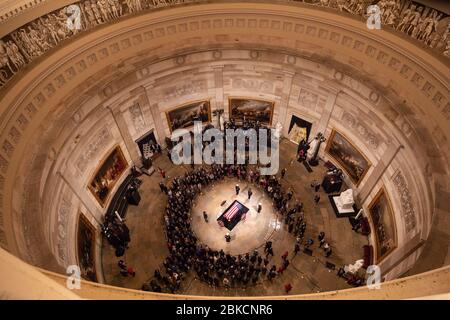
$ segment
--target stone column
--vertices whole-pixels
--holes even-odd
[[[279,106],[278,122],[283,125],[283,132],[287,135],[289,127],[290,122],[288,121],[291,119],[287,119],[287,112],[289,104],[292,88],[293,79],[295,75],[295,72],[284,71],[283,89],[282,90],[281,100]],[[272,126],[276,125],[273,122]]]
[[[334,92],[334,90],[330,88],[330,93],[327,98],[327,100],[320,119],[319,122],[315,127],[315,129],[313,125],[309,139],[311,141],[316,137],[319,132],[323,133],[325,135],[331,115],[334,109],[335,103],[340,92]],[[322,143],[320,147],[319,152],[318,159],[320,159],[320,152],[325,148],[326,144],[327,143]]]
[[[145,92],[144,99],[146,103],[150,106],[150,110],[152,115],[155,126],[157,137],[158,142],[162,147],[166,147],[165,140],[166,135],[165,132],[163,124],[164,123],[159,110],[158,105],[157,103],[152,103],[152,101],[151,97],[156,96],[154,92],[154,85],[152,82],[151,84],[145,85],[143,88]]]
[[[151,108],[148,102],[147,96],[144,88],[143,87],[139,87],[129,92],[132,97],[137,97],[136,102],[139,103],[141,110],[143,114],[144,120],[149,129],[146,131],[154,130],[155,128],[155,122],[152,115]],[[156,138],[156,133],[155,136]]]
[[[219,109],[224,109],[225,112],[224,99],[223,77],[223,65],[215,65],[214,67],[213,65],[214,75],[215,99],[215,105],[210,107],[213,109],[211,111]],[[215,127],[218,125],[218,116],[213,123]],[[220,129],[220,126],[217,128]]]
[[[91,206],[90,206],[85,202],[83,198],[79,193],[81,191],[79,187],[74,187],[58,169],[57,173],[63,182],[63,184],[67,185],[72,192],[75,196],[84,206],[87,210],[86,214],[87,213],[97,222],[98,226],[102,226],[102,222],[100,220],[101,217],[97,217],[91,212],[95,212],[97,210],[92,210]],[[84,193],[87,191],[83,191]]]
[[[399,144],[394,141],[392,141],[376,166],[360,189],[357,197],[361,204],[365,201],[375,186],[382,177],[384,173],[391,163],[399,151],[403,146]]]
[[[141,157],[138,150],[137,145],[133,140],[129,132],[127,124],[120,109],[120,105],[113,107],[105,107],[110,111],[118,129],[123,140],[129,155],[130,155],[131,159],[136,166],[141,166]]]
[[[315,129],[313,129],[311,133],[311,137],[315,137],[321,131],[324,135],[328,125],[329,121],[331,117],[331,115],[334,109],[335,103],[340,92],[336,92],[338,93],[330,93],[327,98],[327,100],[320,119],[318,124]]]

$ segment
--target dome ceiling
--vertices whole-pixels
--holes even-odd
[[[392,141],[418,153],[409,166],[418,169],[417,179],[423,187],[420,204],[416,204],[416,213],[425,212],[418,219],[423,227],[421,237],[426,238],[431,228],[431,214],[440,212],[438,200],[447,189],[434,189],[435,184],[448,187],[450,119],[448,79],[448,62],[441,44],[437,50],[417,46],[417,42],[389,30],[369,31],[361,21],[348,15],[338,16],[336,10],[323,10],[310,6],[274,4],[218,3],[193,6],[179,6],[169,10],[143,10],[140,15],[128,15],[125,5],[122,19],[70,36],[55,48],[48,48],[43,56],[30,59],[14,77],[5,77],[10,81],[0,92],[3,105],[1,127],[3,146],[0,156],[2,192],[2,245],[38,264],[52,256],[53,235],[46,235],[46,229],[36,233],[22,229],[24,225],[52,224],[42,213],[48,204],[44,200],[50,179],[48,164],[72,143],[77,124],[93,115],[124,104],[132,97],[147,92],[151,106],[168,107],[180,100],[193,100],[196,92],[209,92],[214,89],[217,107],[224,102],[224,92],[251,90],[263,95],[268,94],[282,103],[286,88],[314,85],[319,98],[334,94],[339,104],[357,119],[346,124],[362,132],[368,145],[378,136],[381,149]],[[348,95],[356,106],[372,117],[386,122],[385,128],[374,129],[375,124],[350,111]],[[359,128],[358,121],[372,128],[372,133]],[[275,84],[273,92],[264,85],[264,81]],[[39,247],[35,243],[46,243],[47,248]],[[241,74],[241,82],[236,81],[235,74]],[[159,127],[160,132],[167,134],[165,127]],[[222,77],[216,77],[216,70],[220,70]],[[198,82],[192,80],[197,72]]]

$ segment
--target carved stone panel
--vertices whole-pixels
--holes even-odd
[[[318,95],[306,89],[302,88],[300,91],[299,98],[298,100],[301,105],[308,109],[313,110],[316,108],[318,101]]]
[[[58,212],[57,229],[57,241],[58,255],[59,259],[63,261],[64,263],[67,262],[67,235],[68,231],[67,230],[69,215],[70,214],[71,202],[67,199],[63,198],[60,205]]]
[[[91,159],[97,154],[98,150],[109,143],[112,138],[112,136],[107,126],[105,126],[92,138],[86,150],[76,161],[76,167],[79,169],[81,173],[84,173]]]
[[[357,132],[364,142],[365,141],[372,149],[376,150],[379,146],[380,143],[378,139],[375,134],[357,119],[350,113],[348,112],[344,112],[341,119],[342,119],[343,123],[346,127],[350,128]]]
[[[410,232],[416,227],[417,221],[411,194],[408,187],[406,180],[401,171],[398,171],[396,175],[394,176],[393,181],[395,185],[400,196],[402,209],[402,213],[405,221],[406,232]]]
[[[135,103],[134,105],[129,108],[129,110],[134,127],[137,133],[140,133],[146,130],[146,125],[142,110],[139,104]]]

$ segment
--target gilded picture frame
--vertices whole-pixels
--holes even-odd
[[[77,226],[77,253],[78,265],[80,268],[82,278],[90,281],[97,282],[96,263],[96,232],[95,228],[80,210],[79,214]]]
[[[122,150],[119,145],[115,145],[102,160],[89,181],[88,188],[103,209],[111,195],[111,191],[114,187],[119,179],[128,168],[128,164]]]
[[[350,178],[353,183],[358,186],[364,178],[368,171],[372,165],[365,155],[344,135],[336,130],[333,129],[326,146],[326,153],[340,165]]]
[[[199,101],[194,101],[175,107],[166,112],[166,118],[168,123],[169,129],[171,133],[177,129],[186,129],[194,126],[194,118],[200,117],[202,123],[206,123],[211,122],[212,117],[211,114],[211,107],[210,100],[197,100]]]
[[[397,246],[397,233],[394,213],[391,201],[386,189],[383,186],[377,193],[368,206],[369,215],[375,236],[376,242],[376,262],[379,263],[389,255]]]
[[[254,121],[258,121],[262,124],[269,126],[273,125],[272,124],[274,111],[275,102],[267,100],[244,97],[229,97],[228,101],[229,103],[229,116],[231,120],[238,122],[244,122],[244,116],[246,120]]]

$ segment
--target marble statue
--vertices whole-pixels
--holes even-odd
[[[323,134],[319,132],[314,139],[310,144],[310,148],[307,153],[308,163],[312,166],[317,166],[319,162],[318,156],[321,144],[326,141],[326,139]]]
[[[280,122],[277,122],[276,126],[275,127],[274,136],[276,139],[280,139],[281,135],[282,135],[282,131],[283,127]]]
[[[223,115],[221,113],[219,116],[219,127],[221,131],[224,131],[225,127],[225,120]]]
[[[344,268],[344,271],[348,273],[354,274],[358,273],[358,271],[362,268],[364,264],[364,260],[362,259],[355,261],[355,264],[349,264],[347,267],[347,264]]]
[[[341,193],[335,200],[335,202],[338,207],[338,209],[348,210],[353,208],[354,203],[353,190],[351,189],[347,189],[347,190]]]

